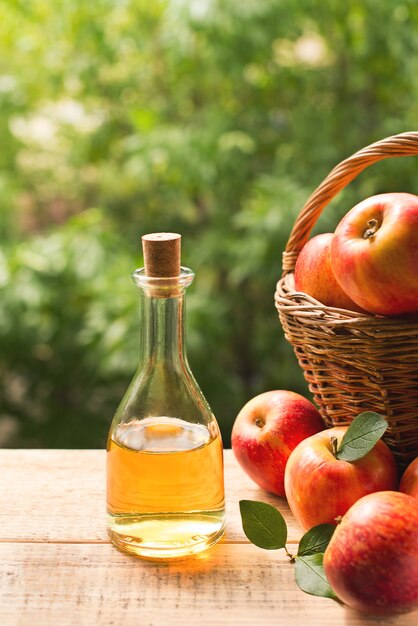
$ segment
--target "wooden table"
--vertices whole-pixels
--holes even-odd
[[[217,625],[356,626],[364,624],[398,624],[402,626],[417,626],[418,611],[401,617],[384,620],[361,615],[331,600],[306,595],[295,586],[293,568],[283,551],[264,551],[249,543],[242,531],[238,503],[241,498],[267,501],[278,507],[286,518],[289,528],[289,549],[294,551],[302,532],[293,519],[284,499],[276,498],[257,488],[237,466],[231,451],[226,451],[227,531],[222,541],[207,552],[191,558],[168,563],[154,563],[123,555],[111,546],[106,536],[105,521],[105,451],[39,450],[1,450],[0,458],[0,625],[5,626],[103,626],[126,626]]]

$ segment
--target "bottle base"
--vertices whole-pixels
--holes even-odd
[[[224,512],[217,511],[212,513],[184,513],[152,515],[119,514],[115,515],[108,514],[108,534],[114,546],[123,552],[132,555],[153,560],[180,558],[198,553],[207,549],[219,541],[225,530],[225,521]]]

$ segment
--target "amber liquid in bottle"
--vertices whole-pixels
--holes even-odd
[[[126,551],[153,558],[185,555],[200,551],[208,547],[218,539],[224,528],[223,469],[218,460],[222,457],[222,443],[218,432],[212,434],[208,428],[199,424],[192,424],[176,418],[158,417],[132,421],[118,427],[109,442],[108,451],[108,495],[109,531],[115,544]]]

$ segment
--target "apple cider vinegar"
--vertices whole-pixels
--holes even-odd
[[[218,432],[213,436],[207,427],[174,418],[160,417],[142,419],[119,425],[108,444],[108,497],[109,533],[116,546],[128,552],[142,556],[154,557],[181,556],[201,551],[219,539],[224,530],[224,497],[222,451],[222,443]]]
[[[154,233],[142,237],[145,267],[134,271],[133,279],[141,291],[141,357],[138,369],[114,416],[109,431],[107,451],[107,530],[112,543],[123,552],[150,559],[167,559],[191,555],[206,549],[220,539],[225,527],[223,452],[219,426],[189,367],[184,338],[185,289],[193,282],[194,272],[180,265],[180,235],[173,233]]]

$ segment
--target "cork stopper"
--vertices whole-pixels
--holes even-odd
[[[174,233],[163,233],[153,233],[142,236],[142,243],[144,259],[145,275],[149,277],[159,277],[163,278],[176,277],[180,275],[181,242],[181,235]]]

